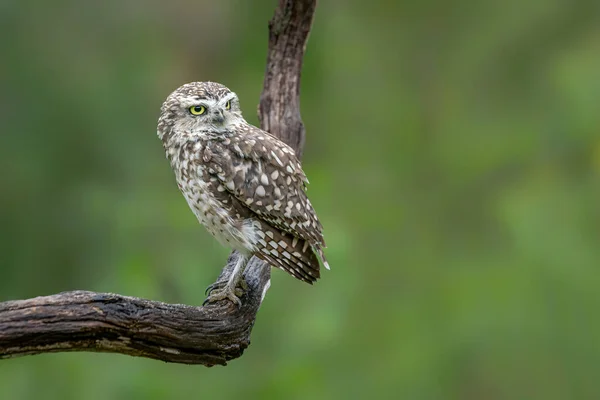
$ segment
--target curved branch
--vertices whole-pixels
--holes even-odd
[[[211,366],[218,364],[225,365],[227,361],[241,356],[250,343],[250,335],[259,307],[270,284],[270,266],[255,258],[251,258],[244,275],[249,288],[241,298],[243,304],[239,308],[227,300],[201,307],[171,304],[114,294],[74,291],[54,295],[0,303],[0,359],[51,352],[76,351],[110,352],[156,359],[163,361]],[[264,85],[259,107],[259,116],[262,128],[290,144],[301,157],[305,134],[299,108],[299,82],[305,46],[312,23],[316,0],[280,0],[274,15],[269,24],[269,47]],[[232,272],[237,253],[233,252],[222,272],[219,281],[227,278]]]
[[[171,304],[114,294],[83,291],[75,291],[23,300],[0,303],[0,358],[9,358],[17,356],[50,352],[75,351],[111,352],[152,358],[170,362],[211,365],[224,364],[229,360],[240,356],[249,344],[250,331],[263,296],[268,286],[268,274],[263,273],[264,265],[255,258],[248,266],[246,278],[249,288],[241,308],[227,301],[202,307]],[[226,268],[232,269],[234,258],[233,254]]]

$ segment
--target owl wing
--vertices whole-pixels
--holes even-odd
[[[321,247],[326,247],[322,232],[322,226],[305,192],[308,181],[294,152],[291,148],[273,136],[255,127],[243,126],[241,134],[219,141],[213,141],[211,146],[205,149],[203,159],[209,173],[216,177],[223,187],[242,204],[260,217],[275,227],[304,240],[316,247],[317,252],[322,255]]]

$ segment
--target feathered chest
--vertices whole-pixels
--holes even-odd
[[[213,166],[206,164],[211,155],[208,145],[199,141],[186,144],[170,154],[170,161],[176,176],[177,183],[189,206],[201,224],[224,245],[236,248],[240,250],[251,248],[251,241],[245,228],[247,215],[234,198],[225,188],[219,180],[217,172]]]

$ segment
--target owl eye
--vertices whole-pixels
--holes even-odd
[[[201,115],[205,113],[206,112],[206,108],[204,106],[198,105],[197,106],[193,106],[189,108],[190,113],[193,115]]]
[[[225,109],[228,110],[231,108],[231,100],[227,101],[226,106],[225,104]]]

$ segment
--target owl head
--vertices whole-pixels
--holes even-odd
[[[189,135],[205,135],[216,136],[226,134],[232,131],[240,122],[244,121],[241,112],[237,95],[225,86],[214,82],[193,82],[181,86],[169,95],[162,106],[158,126],[158,135],[164,142],[179,132]]]

